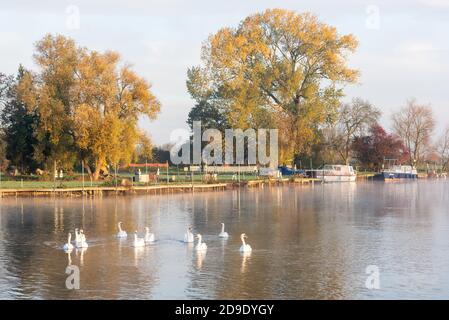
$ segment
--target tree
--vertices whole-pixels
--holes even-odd
[[[139,139],[133,155],[134,161],[138,162],[139,163],[144,163],[149,161],[153,159],[154,154],[153,153],[153,144],[149,135],[142,131],[142,132],[139,133]]]
[[[20,91],[30,110],[38,115],[40,123],[36,133],[40,145],[35,155],[48,165],[55,161],[70,168],[76,159],[83,161],[87,170],[96,180],[108,164],[116,165],[120,162],[129,163],[139,138],[138,120],[141,115],[154,119],[160,109],[160,103],[152,93],[148,82],[132,71],[130,66],[121,64],[119,53],[109,51],[102,53],[77,46],[73,40],[62,36],[48,35],[36,44],[35,60],[41,69],[39,73],[26,75],[20,83]]]
[[[395,159],[400,163],[407,161],[409,155],[407,149],[398,136],[392,134],[388,134],[379,124],[375,123],[369,128],[369,135],[359,136],[354,139],[352,145],[352,149],[356,158],[363,167],[375,170],[379,170],[382,166],[386,158],[387,159]]]
[[[417,162],[419,163],[425,154],[427,148],[430,144],[431,136],[435,127],[435,122],[432,110],[429,106],[418,104],[415,99],[407,100],[406,106],[402,108],[392,116],[394,132],[403,140],[409,153],[409,162],[412,166]]]
[[[367,101],[363,100],[360,98],[354,98],[351,103],[345,103],[340,106],[338,110],[338,119],[329,140],[331,145],[340,155],[345,164],[349,164],[351,148],[351,144],[356,136],[365,134],[372,124],[377,122],[381,114],[381,112]]]
[[[34,135],[34,131],[38,121],[36,115],[28,112],[26,106],[18,97],[16,88],[17,84],[21,80],[25,73],[24,67],[20,66],[16,79],[10,81],[8,89],[5,93],[4,106],[0,114],[3,128],[4,150],[6,158],[9,160],[9,164],[17,168],[23,173],[34,171],[38,167],[33,157],[36,144],[36,140]]]
[[[0,172],[6,169],[7,165],[6,152],[6,143],[4,139],[4,138],[3,126],[0,120]],[[5,95],[7,86],[7,76],[2,73],[0,73],[0,111],[1,113],[2,109],[5,99]]]
[[[7,169],[9,162],[6,157],[6,145],[7,147],[4,137],[4,132],[3,134],[1,127],[0,130],[0,173]]]
[[[217,129],[223,132],[229,127],[227,120],[224,114],[212,104],[206,101],[200,101],[192,108],[188,115],[187,122],[191,129],[193,129],[193,121],[201,121],[201,127],[203,133],[207,129],[212,128]]]
[[[155,162],[160,163],[164,163],[168,162],[171,163],[170,150],[172,149],[173,145],[169,143],[168,143],[161,146],[153,148],[153,158]]]
[[[352,35],[339,35],[335,28],[319,21],[314,15],[307,13],[301,14],[281,9],[273,9],[247,17],[235,28],[223,28],[209,38],[202,49],[202,66],[191,68],[188,72],[188,86],[191,97],[212,100],[215,106],[219,105],[231,126],[244,129],[249,127],[258,128],[262,125],[266,125],[266,119],[272,119],[271,125],[276,126],[280,129],[281,160],[290,159],[296,154],[309,151],[318,138],[318,130],[330,111],[337,107],[339,99],[342,95],[341,84],[356,82],[358,72],[348,67],[346,63],[347,54],[355,51],[358,43]]]
[[[444,170],[448,170],[449,166],[449,125],[444,131],[439,140],[436,147],[436,151],[441,161],[443,171]]]

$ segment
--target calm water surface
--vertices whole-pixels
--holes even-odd
[[[0,199],[0,298],[7,299],[222,299],[308,299],[449,298],[449,181],[420,181],[388,184],[371,182],[352,184],[333,184],[309,186],[292,186],[204,193],[100,198],[95,199],[7,198]],[[145,226],[149,226],[157,239],[156,244],[137,249],[132,247],[132,236],[123,242],[115,238],[117,221],[123,221],[123,226],[130,234],[137,229],[142,235]],[[61,248],[68,235],[76,227],[84,228],[89,244],[89,249],[66,254]],[[195,233],[201,233],[208,246],[206,254],[197,255],[192,246],[182,243],[185,227],[191,224]],[[65,286],[67,264],[80,267],[80,290],[67,290]],[[380,270],[380,290],[370,290],[365,287],[366,267],[375,264]],[[243,256],[239,253],[240,241],[239,236],[244,231],[248,236],[248,243],[254,248],[251,255]],[[220,222],[224,222],[230,235],[228,240],[219,240]]]

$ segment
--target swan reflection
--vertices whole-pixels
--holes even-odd
[[[79,256],[80,266],[84,266],[84,254],[87,250],[88,249],[84,247],[82,248],[78,248],[75,253],[77,257],[79,253]]]
[[[251,255],[252,252],[250,251],[244,251],[246,252],[241,252],[240,255],[242,256],[241,273],[245,273],[247,268],[247,266],[249,262]]]
[[[197,255],[196,253],[197,259],[197,268],[200,269],[202,268],[203,263],[206,256],[206,252],[208,251],[204,250],[202,251],[197,251]]]

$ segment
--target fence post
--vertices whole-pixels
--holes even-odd
[[[117,164],[115,164],[115,186],[116,192],[117,194],[117,189],[118,185],[117,184]]]
[[[56,170],[56,159],[54,162],[53,178],[53,190],[55,193],[56,185],[56,173],[57,175]]]
[[[84,190],[85,188],[84,175],[84,160],[82,160],[82,192],[83,196],[85,192]]]
[[[166,161],[166,181],[168,185],[169,183],[169,175],[168,170],[169,168],[168,161]]]

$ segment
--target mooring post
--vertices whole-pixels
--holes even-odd
[[[85,192],[84,190],[85,188],[84,175],[84,160],[81,161],[82,167],[82,192],[83,196]]]
[[[166,181],[168,186],[169,182],[169,175],[168,170],[169,168],[168,161],[166,161]]]

